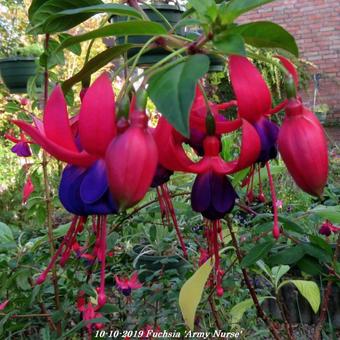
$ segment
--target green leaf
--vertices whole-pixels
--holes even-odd
[[[143,35],[162,35],[167,33],[167,32],[163,25],[159,24],[155,22],[147,21],[138,20],[134,21],[114,23],[92,31],[81,35],[74,36],[70,38],[65,40],[60,46],[57,50],[60,50],[67,47],[84,41],[110,36],[114,36]]]
[[[274,48],[280,48],[285,50],[289,52],[298,57],[299,53],[298,51],[298,47],[294,38],[289,32],[279,25],[271,22],[261,21],[263,22],[255,22],[242,25],[236,27],[230,30],[232,31],[230,32],[241,35],[246,43],[253,46],[257,47]]]
[[[231,324],[236,324],[240,322],[245,312],[251,308],[254,304],[253,300],[251,298],[241,302],[236,305],[230,310],[231,320]],[[261,304],[265,299],[270,298],[274,298],[272,297],[262,297],[258,296],[258,299]]]
[[[106,314],[109,313],[115,313],[120,311],[120,310],[117,305],[111,304],[105,304],[104,306],[100,308],[99,312],[102,313]]]
[[[331,262],[332,258],[321,248],[312,244],[304,243],[302,246],[305,253],[317,259],[322,262]]]
[[[16,282],[18,287],[23,290],[29,290],[32,288],[28,281],[28,280],[31,276],[31,274],[29,270],[23,270],[18,273],[16,277]]]
[[[158,110],[174,127],[178,131],[185,136],[189,137],[189,111],[194,99],[195,89],[197,82],[209,69],[209,57],[201,54],[195,54],[179,64],[153,76],[149,82],[148,92],[150,97],[156,106]]]
[[[216,4],[214,0],[204,0],[206,1],[198,0],[188,0],[191,5],[200,16],[208,18],[213,22],[216,18],[218,13]]]
[[[71,46],[67,49],[76,55],[80,56],[81,54],[81,46],[80,44],[76,44]],[[72,35],[67,33],[62,33],[58,36],[60,44],[61,43],[67,39],[71,37],[72,37]]]
[[[271,278],[271,271],[269,266],[265,264],[263,260],[260,260],[255,263],[259,266],[259,267],[261,270],[267,274],[268,278]]]
[[[72,9],[76,9],[89,6],[102,4],[102,0],[79,0],[75,1],[63,0],[49,0],[47,1],[39,1],[31,5],[29,12],[29,16],[31,27],[29,30],[29,33],[41,34],[42,33],[50,33],[48,32],[44,32],[43,25],[51,16],[56,14],[62,11]],[[77,25],[91,17],[94,13],[85,13],[83,14],[79,14],[75,16],[70,20],[70,18],[64,22],[63,30],[67,30]]]
[[[320,205],[308,211],[309,212],[318,216],[329,220],[333,223],[338,224],[340,223],[340,205],[334,206],[326,206]]]
[[[192,275],[190,279],[185,282],[181,289],[179,296],[179,305],[185,322],[188,327],[192,330],[194,329],[194,323],[196,311],[199,303],[201,299],[204,288],[207,280],[213,267],[213,262],[209,259]]]
[[[279,215],[279,220],[283,225],[285,230],[291,231],[300,234],[305,234],[305,231],[300,227],[298,223],[294,222],[292,219]]]
[[[301,260],[297,262],[297,266],[301,269],[300,270],[310,275],[314,276],[318,275],[322,272],[322,268],[318,261],[315,258],[308,255],[305,255]]]
[[[271,269],[272,275],[274,279],[275,288],[276,287],[278,287],[278,284],[283,275],[284,275],[290,270],[290,266],[286,265],[282,265],[280,266],[276,266]]]
[[[293,264],[300,260],[304,255],[305,254],[303,249],[301,245],[298,245],[293,247],[285,249],[284,250],[279,252],[275,255],[270,257],[270,263],[274,265],[277,264],[284,264],[288,265]]]
[[[247,254],[242,260],[241,265],[243,267],[248,267],[250,266],[259,260],[265,257],[273,246],[275,242],[271,241],[267,241],[267,242],[260,243],[251,248]]]
[[[222,23],[224,24],[228,24],[233,22],[237,17],[249,11],[265,4],[274,1],[272,0],[231,0],[226,4],[222,4],[220,13]]]
[[[309,239],[311,243],[319,247],[320,248],[324,249],[327,253],[328,255],[332,255],[333,251],[331,245],[325,241],[325,240],[318,236],[314,235],[309,235]]]
[[[281,283],[279,287],[280,288],[284,285],[288,283],[290,283],[294,284],[299,291],[302,296],[308,301],[312,308],[315,314],[319,309],[321,300],[320,295],[320,291],[318,286],[315,282],[311,281],[299,280],[289,280]]]
[[[60,45],[58,41],[51,39],[50,38],[48,48],[40,57],[39,61],[40,65],[44,67],[46,65],[47,65],[49,69],[50,69],[57,65],[63,65],[65,64],[65,60],[64,53],[60,48],[61,44]],[[65,41],[68,40],[67,38]]]
[[[28,11],[28,16],[31,22],[33,16],[38,9],[45,3],[49,1],[50,0],[32,0],[31,4]]]
[[[229,55],[246,55],[246,52],[244,42],[242,36],[236,33],[237,34],[231,33],[228,33],[224,34],[220,34],[215,37],[214,42],[214,46],[220,51]]]
[[[132,7],[120,4],[101,4],[97,5],[77,8],[73,9],[67,9],[51,15],[48,18],[43,24],[42,32],[52,34],[58,32],[65,31],[96,14],[101,13],[109,13],[113,15],[125,16],[129,16],[137,18],[142,19],[142,15],[136,10]],[[81,21],[81,19],[85,19]]]
[[[104,51],[100,53],[95,57],[88,61],[81,70],[63,83],[62,86],[64,93],[67,93],[72,86],[77,83],[89,77],[94,73],[114,59],[122,55],[134,45],[130,44],[121,45],[115,46]]]
[[[13,233],[12,232],[9,226],[2,222],[0,222],[0,243],[5,243],[9,242],[14,241]]]
[[[5,105],[4,106],[5,112],[12,113],[13,113],[17,112],[21,110],[20,104],[17,102],[11,101],[9,102]]]

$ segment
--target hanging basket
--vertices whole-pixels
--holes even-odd
[[[181,20],[182,16],[183,10],[178,7],[174,5],[162,4],[156,4],[152,6],[157,9],[166,19],[170,24],[172,26],[174,26]],[[138,66],[142,68],[147,68],[163,59],[170,52],[165,49],[161,48],[155,48],[150,51],[143,54],[139,59]],[[169,25],[165,22],[161,16],[150,8],[146,6],[142,6],[144,11],[151,21],[156,22],[162,25],[167,29],[170,29]],[[144,45],[152,36],[130,36],[127,38],[127,42],[133,44]],[[127,17],[113,16],[109,19],[111,23],[123,21],[127,21]],[[128,50],[127,57],[130,58],[136,55],[140,51],[139,47]],[[118,37],[115,41],[120,45],[125,43],[125,37]],[[175,31],[177,34],[182,35],[184,34],[184,29],[181,28]]]
[[[27,86],[29,78],[36,75],[36,58],[32,57],[21,57],[13,57],[2,59],[0,61],[0,71],[2,79],[5,84],[11,93],[27,93]],[[43,79],[39,78],[35,81],[38,88],[42,86],[42,80]]]

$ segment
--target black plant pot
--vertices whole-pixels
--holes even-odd
[[[165,271],[174,269],[177,270],[184,266],[185,262],[182,258],[177,255],[165,256],[161,256],[144,254],[140,255],[144,248],[145,247],[141,245],[136,245],[138,246],[134,246],[131,255],[132,257],[137,260],[135,263],[135,269],[142,269],[146,270],[140,273],[139,278],[141,281],[145,281],[146,277],[151,275],[155,272],[159,270]]]
[[[21,57],[13,57],[2,59],[0,61],[0,71],[2,79],[5,84],[11,93],[27,93],[27,84],[30,77],[35,76],[36,72],[36,58],[32,57]],[[36,82],[37,88],[41,87],[42,83],[42,78],[38,78]]]
[[[182,14],[183,10],[178,7],[173,5],[160,4],[153,5],[166,19],[171,25],[171,26],[175,26],[181,19]],[[158,62],[170,53],[166,49],[160,48],[155,48],[150,51],[143,54],[140,58],[138,64],[139,67],[146,68]],[[162,25],[167,29],[169,29],[169,27],[160,16],[151,9],[145,6],[143,7],[144,11],[150,19],[151,21],[156,22]],[[152,37],[150,36],[130,36],[127,39],[127,43],[143,45]],[[139,47],[128,50],[127,57],[130,58],[136,55],[140,51]],[[115,16],[110,17],[110,22],[126,21],[127,17]],[[120,45],[125,43],[125,37],[118,37],[115,41]],[[180,29],[176,30],[176,33],[180,35],[184,35],[184,31],[181,27]]]

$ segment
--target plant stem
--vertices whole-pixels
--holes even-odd
[[[216,307],[212,296],[211,295],[208,299],[212,312],[215,322],[217,329],[220,330],[222,329],[221,323],[217,312],[216,309]]]
[[[50,245],[50,252],[52,257],[54,256],[55,250],[53,236],[52,204],[51,199],[51,195],[49,183],[48,178],[48,166],[47,155],[45,151],[43,151],[43,159],[42,164],[43,172],[43,176],[45,195],[45,200],[47,212],[47,217],[48,237]],[[58,279],[55,267],[53,265],[52,272],[52,283],[53,281],[55,299],[56,309],[60,311],[60,304],[58,283]],[[48,83],[49,79],[48,68],[47,62],[46,61],[44,76],[44,109],[45,109],[48,97]],[[47,51],[49,43],[49,34],[45,34],[45,50]],[[61,322],[58,322],[57,327],[57,332],[60,337],[61,334]]]
[[[333,281],[331,277],[328,282],[326,287],[325,292],[322,303],[320,316],[314,331],[313,338],[313,340],[320,340],[321,338],[321,331],[323,327],[324,323],[326,319],[329,300],[332,292],[332,289]],[[340,236],[339,234],[337,241],[337,243],[333,258],[333,262],[335,263],[337,262],[340,250]],[[332,270],[329,270],[329,273],[332,277]]]
[[[139,13],[140,12],[144,19],[149,21],[150,20],[138,3],[138,1],[136,0],[127,0],[127,4],[132,7],[136,9]]]
[[[278,306],[280,310],[281,315],[284,322],[285,327],[287,335],[290,340],[294,340],[293,332],[291,324],[290,324],[287,316],[287,312],[284,303],[282,302],[280,292],[277,292],[276,295],[276,299]]]
[[[255,306],[258,315],[264,322],[265,323],[275,339],[277,340],[281,340],[281,338],[278,332],[273,323],[268,317],[263,310],[257,297],[256,292],[250,281],[247,270],[245,268],[241,268],[241,269],[245,282],[250,294]],[[233,245],[236,251],[236,253],[239,263],[241,263],[243,256],[240,249],[235,235],[232,226],[232,222],[228,216],[227,221],[228,229],[229,229],[232,240]]]

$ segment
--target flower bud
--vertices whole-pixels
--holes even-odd
[[[278,144],[280,153],[289,171],[297,185],[304,191],[312,195],[317,196],[321,195],[326,184],[328,175],[328,152],[326,138],[322,127],[314,114],[303,106],[298,100],[290,100],[286,108],[286,116],[279,133]]]
[[[125,209],[134,205],[144,197],[152,182],[156,169],[158,161],[158,151],[154,140],[147,128],[147,118],[144,112],[135,111],[132,115],[131,126],[125,132],[114,139],[109,146],[106,153],[106,163],[110,189],[113,195],[117,201],[120,209]]]

